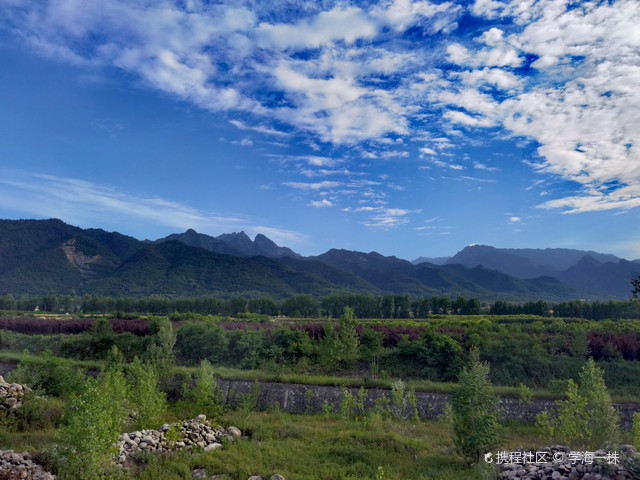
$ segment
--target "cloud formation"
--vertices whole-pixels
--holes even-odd
[[[461,171],[468,167],[463,162],[443,158],[458,142],[479,142],[486,128],[496,135],[531,139],[537,146],[536,171],[572,182],[575,188],[539,206],[574,213],[640,206],[640,3],[635,0],[572,3],[555,0],[476,0],[466,8],[455,2],[434,2],[418,0],[383,0],[368,2],[221,1],[215,4],[200,1],[98,0],[0,0],[0,25],[46,56],[91,68],[114,67],[127,71],[151,88],[207,110],[237,117],[229,120],[237,129],[283,139],[297,132],[316,142],[358,150],[364,159],[403,161],[413,155],[421,156],[433,166]],[[336,182],[285,182],[288,187],[310,191],[353,186]],[[323,156],[303,158],[311,167],[323,167],[327,176],[339,161]],[[476,161],[474,168],[491,172],[496,168]],[[461,25],[472,29],[454,37]],[[251,147],[255,139],[247,138],[241,144]]]
[[[539,163],[534,166],[539,171],[553,174],[577,183],[581,188],[578,194],[544,202],[542,208],[561,208],[568,213],[636,207],[640,204],[640,37],[637,27],[640,23],[640,4],[632,0],[621,0],[611,3],[586,3],[577,8],[552,0],[522,2],[515,4],[497,1],[476,0],[472,9],[475,14],[489,19],[511,17],[518,26],[509,36],[494,27],[483,33],[469,49],[456,43],[448,47],[449,60],[464,69],[438,96],[438,100],[455,109],[446,109],[443,115],[453,123],[466,127],[483,127],[502,126],[514,135],[533,138],[538,144]],[[540,80],[535,83],[525,76],[517,78],[513,70],[486,67],[513,67],[521,65],[526,56],[535,59],[530,66]],[[500,90],[500,96],[483,94],[489,87]]]
[[[142,197],[122,192],[113,187],[79,179],[40,174],[22,175],[9,174],[0,179],[0,204],[13,205],[16,210],[41,217],[63,218],[67,221],[80,226],[94,227],[95,218],[121,218],[126,223],[160,225],[184,230],[192,228],[205,233],[218,234],[230,231],[245,230],[251,234],[264,233],[277,242],[288,242],[293,245],[303,239],[304,235],[294,231],[271,226],[257,225],[247,218],[237,216],[206,212],[182,203],[155,197]]]

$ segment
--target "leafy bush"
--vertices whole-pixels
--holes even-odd
[[[45,430],[58,427],[62,421],[63,415],[63,403],[58,399],[42,397],[31,392],[26,394],[22,400],[22,406],[16,410],[13,416],[6,419],[11,421],[17,430],[23,432]]]
[[[479,361],[479,353],[477,349],[472,349],[470,353],[470,362],[462,371],[459,377],[459,386],[453,393],[451,398],[453,435],[455,444],[460,453],[476,462],[480,459],[482,455],[497,445],[499,428],[497,417],[498,398],[493,394],[491,384],[489,380],[489,365]]]
[[[173,329],[171,321],[165,317],[150,317],[149,322],[149,331],[151,335],[150,341],[143,356],[149,366],[151,366],[159,377],[165,377],[170,374],[171,370],[175,364],[175,360],[174,347],[177,339],[176,334]]]
[[[568,382],[565,399],[557,402],[557,411],[537,416],[537,424],[541,433],[552,436],[559,441],[570,445],[575,448],[580,447],[597,449],[603,446],[609,446],[617,442],[619,435],[619,414],[612,405],[610,396],[604,382],[602,370],[596,366],[591,357],[583,367],[579,375],[577,385],[572,379]]]
[[[39,359],[31,357],[27,354],[23,354],[17,368],[8,375],[8,379],[12,382],[23,384],[28,386],[38,392],[57,397],[66,398],[76,392],[81,390],[86,378],[85,373],[80,369],[74,366],[67,360],[53,356],[46,352]]]
[[[195,384],[185,384],[184,389],[184,399],[196,410],[198,414],[204,414],[213,419],[219,419],[223,412],[222,393],[216,383],[212,365],[206,360],[202,360],[200,365],[195,374]]]
[[[319,360],[322,365],[327,368],[346,367],[352,366],[358,359],[359,355],[359,338],[355,328],[358,324],[350,307],[345,307],[343,315],[340,317],[337,332],[332,321],[328,318],[325,328],[325,335],[320,344],[319,349]]]
[[[157,428],[162,422],[167,410],[167,403],[165,394],[159,391],[157,377],[154,369],[151,365],[143,364],[136,356],[134,360],[127,368],[127,373],[126,380],[129,387],[128,398],[131,411],[131,415],[136,429],[153,428]]]
[[[222,362],[228,356],[228,339],[225,330],[219,325],[211,321],[206,321],[202,322],[192,322],[184,324],[177,329],[177,338],[175,346],[176,351],[181,360],[188,364],[196,364],[203,358],[214,364]]]
[[[127,389],[122,371],[110,370],[97,379],[88,378],[81,395],[72,399],[66,412],[67,422],[59,431],[58,468],[61,478],[68,480],[101,480],[113,478],[111,458],[117,451],[115,445],[127,415],[126,405]]]

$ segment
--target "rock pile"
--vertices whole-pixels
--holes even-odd
[[[118,461],[121,463],[144,452],[155,453],[164,453],[175,450],[200,448],[207,452],[223,447],[222,443],[241,436],[240,430],[232,426],[225,429],[219,426],[214,428],[206,419],[206,415],[200,415],[196,418],[171,425],[166,423],[157,430],[145,430],[122,434],[117,445],[119,450]]]
[[[534,453],[525,451],[509,453],[511,462],[498,464],[501,477],[506,480],[638,480],[638,475],[628,470],[625,465],[630,461],[640,458],[635,448],[630,445],[622,445],[619,451],[574,452],[568,446],[553,446],[542,449]],[[527,454],[531,455],[528,462],[524,460]]]
[[[0,411],[11,412],[20,407],[22,399],[26,393],[32,391],[28,387],[15,383],[7,383],[1,375],[0,378]]]
[[[32,461],[32,457],[26,452],[20,453],[16,453],[12,450],[8,450],[4,451],[0,450],[0,480],[56,480],[56,476],[44,471],[41,466]]]

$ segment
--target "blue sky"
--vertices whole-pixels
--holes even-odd
[[[307,256],[336,247],[405,257],[452,255],[470,242],[505,247],[566,247],[603,251],[632,259],[640,256],[640,3],[635,0],[567,3],[557,0],[435,2],[405,0],[369,1],[277,1],[0,0],[0,218],[57,218],[82,227],[96,227],[151,239],[192,228],[211,235],[243,230],[252,236],[259,232]]]

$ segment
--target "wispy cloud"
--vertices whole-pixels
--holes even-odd
[[[190,228],[213,234],[242,230],[255,234],[269,232],[271,238],[278,242],[286,240],[298,242],[306,237],[302,234],[291,230],[253,224],[250,219],[240,216],[206,212],[182,203],[157,197],[141,197],[123,192],[111,186],[87,181],[80,179],[40,174],[23,175],[9,174],[0,178],[0,203],[16,211],[40,217],[55,217],[80,226],[95,226],[96,219],[114,217],[120,218],[123,223],[138,224],[142,222],[155,226],[164,226],[184,230]]]
[[[496,180],[492,179],[486,179],[474,177],[463,175],[461,175],[460,178],[463,179],[468,180],[485,183],[496,183]]]
[[[392,208],[381,206],[363,206],[361,207],[345,207],[342,211],[354,213],[369,213],[368,217],[360,222],[364,225],[373,228],[388,229],[395,228],[410,222],[409,215],[413,214],[420,213],[421,209],[410,209]]]
[[[479,170],[492,171],[496,171],[500,169],[496,167],[490,167],[480,162],[474,161],[473,164],[474,168]]]
[[[332,189],[341,186],[341,182],[329,181],[322,181],[320,182],[311,183],[299,182],[284,182],[283,185],[293,188],[306,191],[312,190],[312,191]]]
[[[334,205],[331,201],[326,199],[321,199],[323,200],[315,201],[311,201],[308,206],[312,206],[317,208],[330,207],[334,206]]]
[[[245,130],[254,131],[259,133],[281,137],[286,137],[291,134],[277,130],[264,125],[248,125],[238,120],[229,120],[229,124],[230,123],[235,126],[241,130]]]
[[[476,143],[481,139],[472,133],[487,128],[537,143],[540,160],[536,169],[584,187],[578,192],[545,203],[541,206],[573,213],[638,207],[640,124],[640,3],[636,0],[585,3],[576,8],[558,0],[475,0],[467,9],[455,2],[392,0],[364,2],[299,2],[294,9],[289,2],[221,2],[206,5],[196,1],[131,2],[124,0],[85,0],[80,8],[77,0],[26,0],[0,3],[0,25],[46,56],[90,68],[105,66],[119,68],[139,78],[147,86],[206,110],[240,115],[244,120],[230,120],[238,129],[285,139],[281,127],[305,137],[311,149],[320,143],[358,148],[362,158],[402,160],[416,150],[402,142],[416,142],[423,157],[435,157],[433,165],[463,171],[463,163],[443,161],[444,150],[456,146],[450,137]],[[453,37],[459,19],[466,14],[479,18],[476,35]],[[320,157],[307,157],[308,164],[328,169],[336,165]],[[474,168],[491,172],[494,167],[477,162]]]

